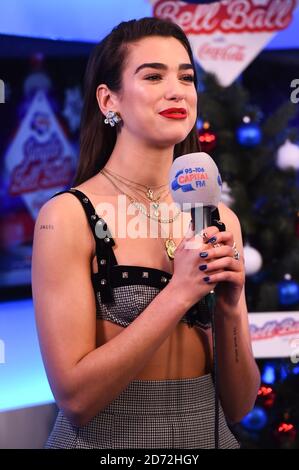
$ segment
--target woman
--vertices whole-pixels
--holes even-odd
[[[190,215],[178,211],[167,217],[161,217],[160,205],[173,202],[168,190],[168,175],[174,156],[198,151],[196,132],[197,100],[195,69],[190,46],[184,32],[176,25],[153,17],[121,23],[94,49],[87,66],[85,102],[82,119],[80,160],[74,188],[53,198],[42,207],[35,228],[33,260],[33,292],[39,337],[48,379],[60,411],[46,448],[214,448],[214,392],[211,367],[210,328],[203,329],[199,318],[191,321],[192,305],[204,305],[203,299],[213,288],[217,290],[216,327],[219,359],[220,429],[220,448],[236,448],[240,446],[225,422],[237,422],[253,407],[259,384],[259,373],[252,354],[244,293],[244,268],[242,258],[238,259],[234,241],[242,255],[241,231],[236,215],[223,204],[219,205],[220,217],[229,230],[218,231],[217,222],[206,229],[199,249],[187,249],[185,244],[195,236],[188,228]],[[160,230],[157,238],[149,235],[147,221],[155,219]],[[132,223],[137,218],[144,235],[136,237]],[[181,236],[174,237],[175,224],[181,224]],[[120,203],[120,197],[126,198],[124,207]],[[169,228],[172,236],[164,236]]]

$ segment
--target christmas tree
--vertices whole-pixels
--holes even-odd
[[[199,107],[198,113],[201,118],[198,123],[198,132],[202,150],[211,154],[218,166],[223,180],[223,201],[233,209],[238,216],[241,224],[245,248],[246,275],[246,293],[248,308],[250,312],[295,310],[299,308],[299,148],[295,143],[298,138],[296,129],[292,128],[292,122],[298,110],[294,104],[289,101],[282,102],[274,111],[265,116],[260,106],[253,102],[250,93],[239,80],[228,87],[221,87],[216,78],[212,74],[201,73],[201,88],[198,101]],[[234,428],[244,448],[299,448],[299,418],[298,411],[299,389],[299,366],[288,359],[257,360],[261,372],[262,382],[254,409]]]
[[[274,448],[295,449],[299,449],[299,412],[298,408],[299,392],[299,366],[291,362],[284,359],[267,360],[258,360],[262,378],[262,382],[254,408],[234,429],[241,443],[243,448],[256,448],[265,449]]]
[[[283,103],[271,114],[265,117],[257,104],[251,102],[250,94],[242,85],[241,81],[237,81],[228,87],[221,87],[214,76],[210,74],[204,74],[201,81],[202,89],[199,93],[199,113],[201,120],[199,127],[199,137],[203,151],[210,153],[219,167],[226,193],[224,199],[237,214],[241,224],[244,242],[247,278],[246,283],[246,293],[249,312],[263,311],[294,310],[299,309],[299,173],[299,148],[294,142],[298,137],[296,129],[288,127],[297,112],[296,106],[290,101]]]

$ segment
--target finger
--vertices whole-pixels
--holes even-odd
[[[208,239],[215,237],[219,233],[219,229],[215,226],[211,226],[204,229],[197,233],[193,230],[192,220],[191,219],[189,227],[186,234],[188,236],[185,236],[189,243],[185,243],[185,247],[189,249],[196,249],[198,250],[204,248],[208,249],[211,245],[207,246],[208,247],[203,247],[203,244],[206,244]]]
[[[213,274],[215,273],[210,273],[203,279],[209,284],[217,284],[220,282],[229,282],[238,285],[243,285],[244,280],[242,275],[240,275],[240,272],[228,271],[223,271]]]
[[[203,261],[199,266],[200,270],[205,272],[206,273],[212,273],[219,272],[224,270],[228,270],[237,272],[241,272],[243,269],[242,265],[236,260],[234,258],[228,257],[223,257],[218,259],[207,262]]]
[[[219,258],[225,257],[229,257],[233,258],[234,256],[234,250],[231,246],[225,245],[221,245],[223,246],[215,247],[211,250],[209,249],[207,250],[201,249],[199,253],[199,257],[208,261]]]
[[[211,238],[215,236],[217,236],[218,233],[220,233],[218,228],[215,226],[210,226],[208,227],[203,229],[199,234],[203,239],[204,242],[206,242]]]
[[[233,246],[234,242],[234,238],[233,233],[228,231],[223,231],[225,232],[219,232],[215,234],[207,240],[207,243],[213,244],[213,245],[218,243],[221,244],[226,244],[230,246]]]

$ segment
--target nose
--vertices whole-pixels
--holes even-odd
[[[175,93],[170,96],[166,97],[167,100],[169,100],[173,101],[178,102],[184,99],[184,96],[181,94]]]
[[[165,93],[165,99],[173,101],[178,102],[184,99],[185,98],[185,94],[181,92],[175,91],[172,91]]]
[[[182,89],[183,85],[176,80],[172,81],[167,83],[169,84],[166,88],[165,95],[165,99],[175,101],[180,101],[184,99],[185,99],[185,90]]]

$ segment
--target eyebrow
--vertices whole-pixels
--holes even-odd
[[[145,63],[137,67],[134,74],[137,74],[141,69],[146,68],[152,68],[160,70],[167,70],[168,68],[165,64],[161,63],[153,62],[155,63]],[[184,63],[179,65],[179,70],[185,70],[192,69],[194,72],[194,66],[193,68],[192,64],[186,63]]]

